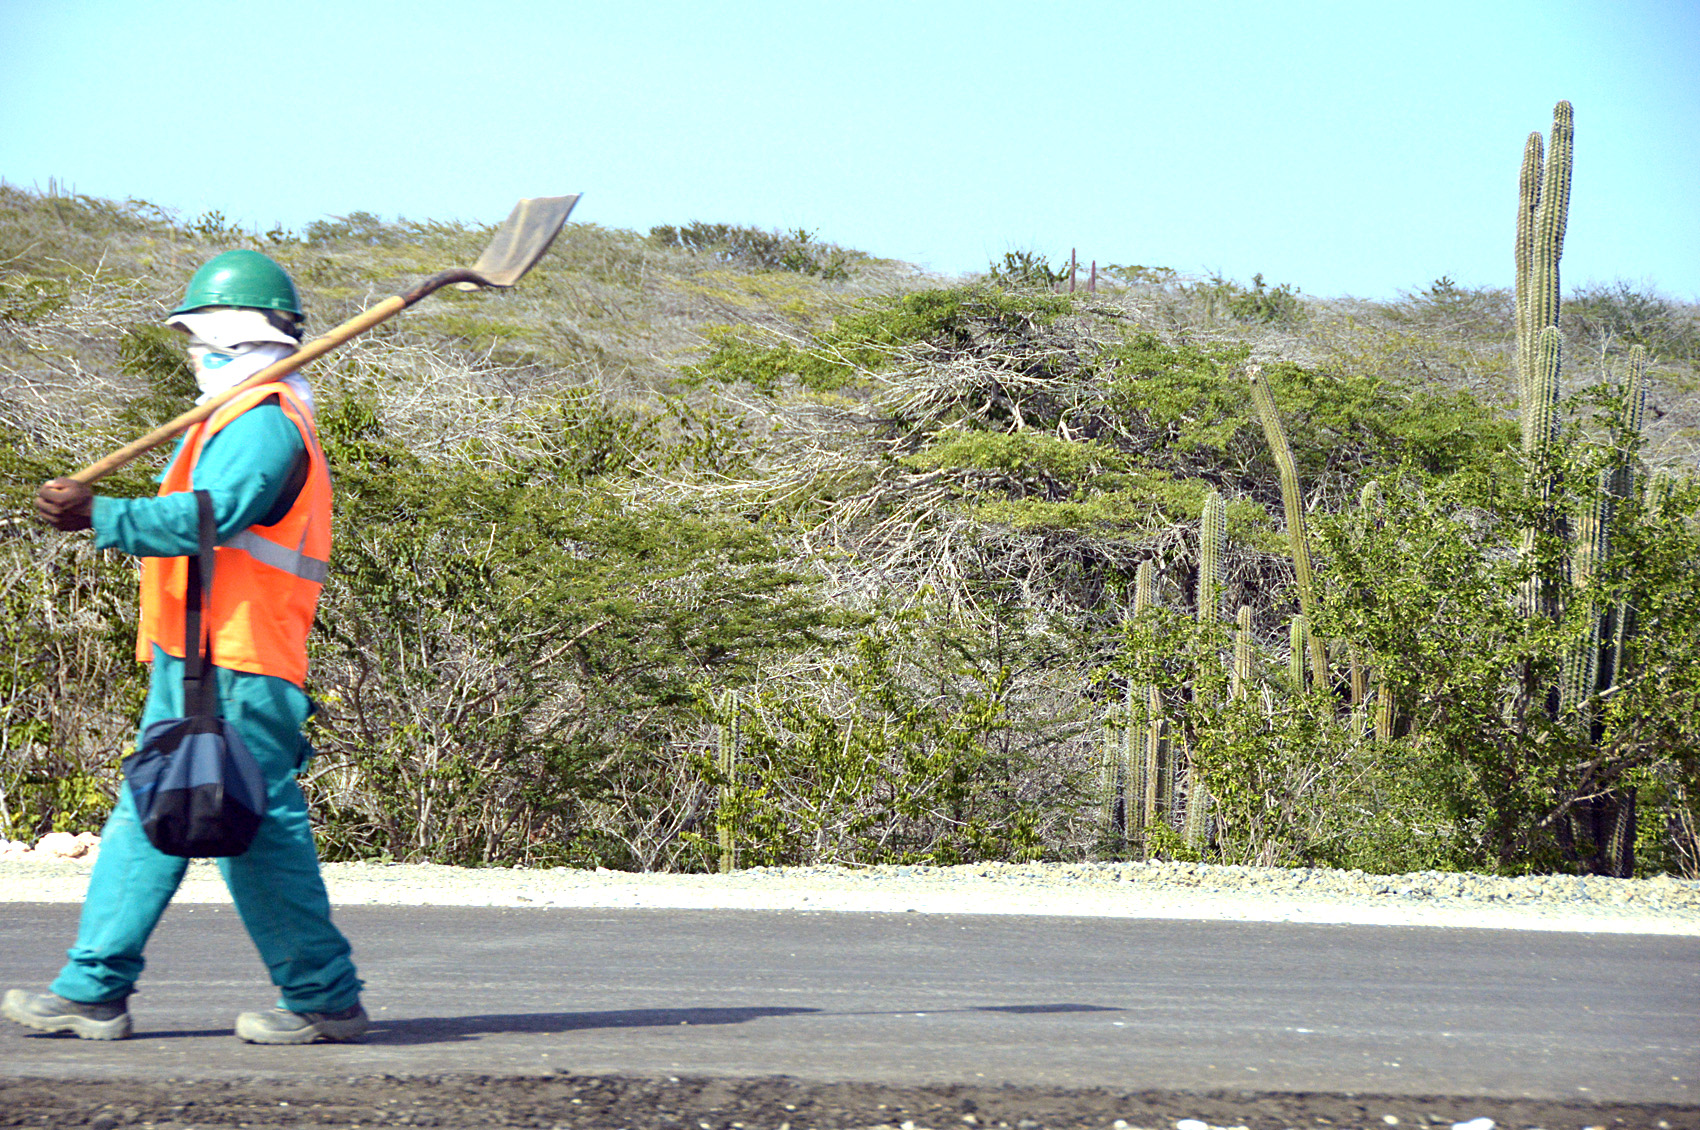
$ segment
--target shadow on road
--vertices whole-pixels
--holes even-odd
[[[582,1012],[551,1012],[414,1018],[376,1021],[364,1042],[393,1045],[424,1044],[468,1040],[495,1034],[561,1034],[579,1030],[738,1024],[769,1017],[826,1014],[826,1010],[809,1007],[739,1007],[727,1008],[631,1009]],[[925,1015],[973,1012],[989,1012],[1022,1015],[1122,1011],[1118,1008],[1084,1004],[1058,1003],[996,1006],[976,1006],[964,1009],[928,1010]],[[907,1011],[837,1014],[833,1015],[911,1015]]]
[[[505,1033],[563,1033],[575,1030],[737,1024],[768,1017],[815,1013],[820,1009],[795,1007],[742,1007],[732,1008],[630,1009],[587,1012],[557,1012],[481,1015],[377,1021],[365,1038],[367,1043],[405,1045],[458,1041]]]
[[[232,1026],[217,1029],[175,1030],[162,1029],[156,1030],[137,1028],[129,1039],[135,1041],[161,1039],[231,1037],[235,1034]],[[30,1040],[43,1040],[47,1041],[62,1040],[74,1042],[79,1038],[72,1032],[46,1032],[23,1029],[8,1024],[2,1031],[9,1036],[16,1036]]]
[[[1051,1014],[1064,1013],[1126,1011],[1122,1008],[1111,1006],[1099,1006],[1084,1004],[1058,1003],[1052,1004],[1013,1005],[999,1006],[974,1006],[970,1011],[1007,1013],[1008,1014]]]

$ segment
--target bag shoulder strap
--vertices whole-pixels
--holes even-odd
[[[194,492],[197,504],[198,524],[198,553],[189,558],[185,601],[184,679],[184,716],[217,717],[216,677],[211,668],[210,642],[203,631],[204,611],[209,600],[215,565],[216,522],[210,492],[199,490]]]

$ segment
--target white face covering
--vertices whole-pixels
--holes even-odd
[[[250,342],[228,347],[218,347],[191,335],[188,347],[190,363],[201,393],[198,403],[236,386],[268,366],[291,355],[295,350],[294,346],[276,342]],[[312,391],[303,377],[296,373],[282,379],[312,410],[313,405]]]
[[[290,355],[297,347],[295,339],[272,323],[261,310],[233,307],[210,307],[173,317],[166,323],[189,334],[188,354],[191,366],[202,394],[198,402],[234,387],[267,366]],[[312,410],[313,401],[310,385],[298,373],[283,379]]]

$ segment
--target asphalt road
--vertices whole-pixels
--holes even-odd
[[[5,1076],[229,1079],[443,1073],[769,1076],[782,1073],[803,1080],[1203,1090],[1311,1091],[1698,1104],[1700,1092],[1700,938],[1474,930],[986,916],[708,911],[342,907],[336,917],[355,944],[375,1029],[363,1044],[281,1049],[243,1045],[229,1033],[235,1012],[271,1003],[263,971],[230,907],[174,906],[153,941],[141,992],[131,1001],[138,1036],[115,1045],[30,1034],[8,1023],[0,1031]],[[75,905],[0,904],[0,986],[44,987],[75,931]]]

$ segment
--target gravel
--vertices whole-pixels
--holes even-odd
[[[1387,875],[1320,869],[1280,869],[1184,863],[1105,862],[920,866],[751,868],[726,875],[637,874],[604,870],[461,868],[427,864],[329,863],[323,869],[333,904],[688,909],[749,909],[818,912],[889,912],[1039,915],[1424,926],[1700,936],[1700,881],[1669,878],[1629,879],[1565,876],[1506,877],[1434,872]],[[76,902],[84,896],[90,860],[0,859],[0,902]],[[229,903],[229,897],[213,863],[195,861],[178,893],[180,903]]]

